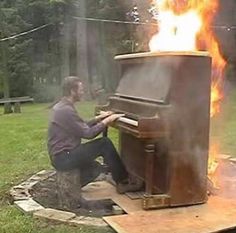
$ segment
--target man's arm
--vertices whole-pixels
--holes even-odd
[[[70,134],[75,136],[76,137],[81,138],[90,139],[94,138],[104,130],[106,126],[102,121],[91,126],[90,126],[80,118],[76,112],[72,109],[72,108],[69,107],[58,110],[59,111],[55,113],[55,123],[59,124],[62,128],[63,128]]]
[[[68,107],[60,110],[54,115],[54,122],[59,125],[63,128],[70,134],[75,136],[76,137],[81,138],[90,139],[94,138],[103,131],[106,127],[110,123],[118,119],[120,117],[125,115],[123,114],[113,114],[107,117],[100,122],[90,127],[90,126],[81,119],[73,108]]]
[[[99,115],[96,116],[92,119],[86,122],[89,127],[90,125],[90,127],[98,123],[99,122],[100,122],[107,117],[113,114],[113,112],[111,111],[101,111]]]

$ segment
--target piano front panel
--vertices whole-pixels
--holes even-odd
[[[145,174],[146,170],[145,163],[146,159],[145,146],[150,141],[145,140],[141,140],[134,136],[128,133],[120,132],[119,135],[119,144],[121,157],[125,164],[127,169],[132,175],[137,177],[142,180],[145,180]],[[168,156],[166,148],[167,147],[163,146],[167,144],[163,142],[161,144],[159,140],[150,140],[151,143],[155,143],[155,151],[154,168],[153,185],[154,183],[153,192],[156,194],[163,194],[167,192],[168,185],[168,181],[167,177],[169,169],[168,166]]]
[[[206,202],[207,190],[207,168],[209,145],[210,112],[211,60],[209,57],[192,57],[194,56],[183,59],[180,67],[176,72],[175,78],[173,81],[170,96],[173,114],[169,115],[168,120],[170,125],[169,150],[169,154],[171,163],[170,186],[171,201],[172,205],[183,205],[201,203]]]

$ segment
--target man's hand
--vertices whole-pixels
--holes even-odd
[[[113,112],[111,111],[100,111],[100,114],[94,118],[96,118],[96,120],[102,120],[107,117],[113,114]]]
[[[125,114],[113,114],[107,117],[103,120],[101,121],[106,125],[110,123],[113,122],[119,118],[125,116]]]

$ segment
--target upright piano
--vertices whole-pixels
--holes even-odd
[[[115,60],[119,63],[120,71],[120,78],[118,86],[114,95],[110,96],[106,105],[97,107],[97,111],[102,110],[108,110],[126,114],[112,125],[119,130],[119,145],[121,158],[130,174],[145,183],[145,188],[142,200],[143,209],[160,208],[174,206],[183,206],[203,203],[207,201],[207,179],[209,139],[210,103],[211,69],[211,59],[208,52],[180,52],[140,53],[115,56]]]

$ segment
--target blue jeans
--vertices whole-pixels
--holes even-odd
[[[106,137],[101,137],[103,138],[96,139],[80,145],[74,149],[70,151],[65,151],[61,153],[51,157],[52,165],[56,168],[54,169],[63,171],[79,168],[81,172],[82,186],[90,182],[96,178],[100,173],[102,169],[99,163],[95,161],[101,155],[104,159],[104,163],[107,165],[111,172],[113,180],[117,183],[121,182],[128,178],[128,174],[124,165],[121,160],[119,155],[111,140]]]

